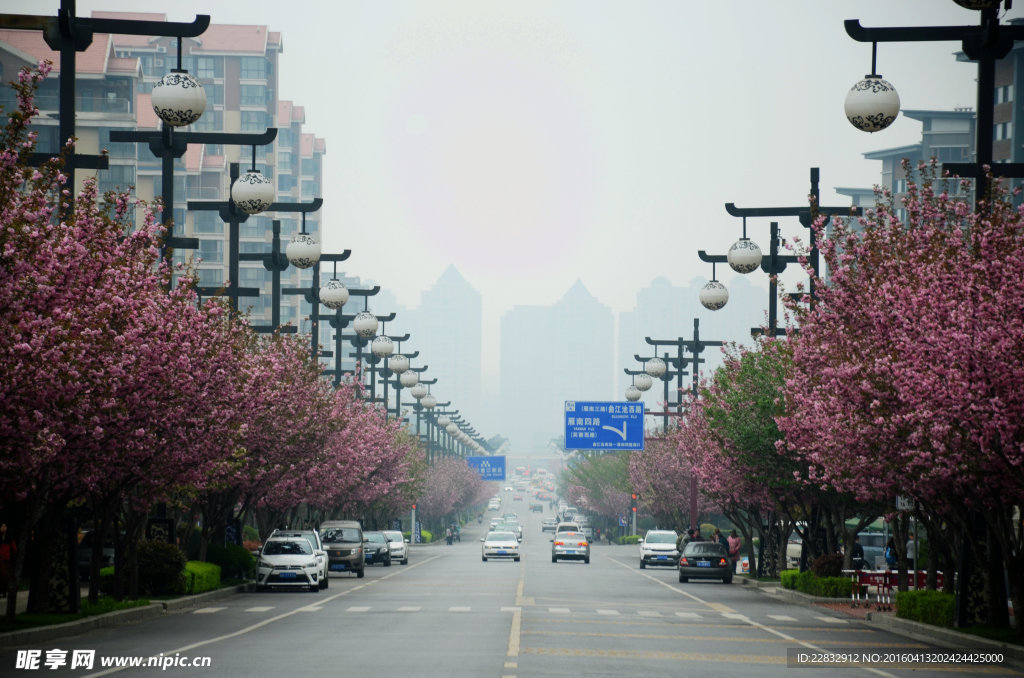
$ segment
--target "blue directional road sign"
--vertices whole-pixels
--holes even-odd
[[[472,468],[477,471],[482,479],[486,481],[502,481],[506,480],[506,456],[471,456],[466,458],[467,464]]]
[[[622,450],[644,450],[644,408],[642,402],[599,402],[565,401],[565,449],[617,451]]]

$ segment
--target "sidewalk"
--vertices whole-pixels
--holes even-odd
[[[737,577],[734,581],[742,585],[757,588],[760,592],[787,602],[808,607],[819,607],[828,609],[836,614],[857,619],[870,626],[940,647],[991,651],[1003,653],[1007,659],[1024,667],[1024,646],[1010,645],[968,634],[952,629],[934,626],[898,617],[892,612],[875,610],[873,606],[852,607],[849,600],[839,600],[832,598],[819,598],[795,591],[782,588],[778,582],[762,582],[746,577]]]
[[[102,628],[140,621],[183,610],[207,605],[210,601],[233,595],[245,589],[245,585],[241,585],[165,601],[154,602],[147,606],[127,609],[89,617],[66,623],[8,632],[0,634],[0,648],[7,648],[36,645],[60,638],[77,635],[96,628]],[[26,609],[28,593],[23,590],[18,597],[19,613]],[[88,596],[88,587],[81,590],[83,596]]]

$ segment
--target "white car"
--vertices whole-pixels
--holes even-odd
[[[510,531],[503,531],[499,532],[491,532],[481,539],[482,544],[481,551],[482,561],[486,562],[490,558],[511,558],[516,562],[520,561],[519,541],[515,533]]]
[[[389,530],[383,532],[388,541],[392,560],[397,560],[402,564],[408,564],[409,550],[408,543],[401,532]]]
[[[308,540],[300,537],[272,537],[264,543],[257,560],[257,588],[262,590],[270,588],[304,588],[312,592],[320,591],[320,575],[321,567]]]
[[[676,547],[678,535],[674,530],[649,530],[640,544],[640,569],[644,569],[647,565],[658,566],[667,566],[678,567],[679,553]]]

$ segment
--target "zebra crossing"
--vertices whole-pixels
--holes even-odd
[[[521,606],[501,606],[496,608],[465,606],[445,606],[430,608],[419,606],[353,606],[344,607],[344,612],[352,614],[442,612],[463,614],[476,612],[491,613],[496,612],[527,612],[537,615],[549,615],[553,617],[578,616],[591,616],[615,618],[636,618],[644,620],[651,620],[699,622],[750,621],[754,620],[753,616],[732,612],[723,612],[711,610],[689,611],[626,610],[603,608],[579,608],[532,606],[525,608]],[[830,616],[809,614],[801,618],[782,614],[766,614],[763,619],[776,623],[823,623],[831,626],[848,625],[850,620]],[[257,614],[274,612],[275,606],[253,606],[242,609],[245,613]],[[224,611],[228,607],[203,607],[193,610],[192,614],[214,614]],[[324,606],[315,604],[302,607],[299,611],[314,612],[321,610]]]

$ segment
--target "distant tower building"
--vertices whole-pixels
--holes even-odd
[[[438,380],[431,389],[441,402],[447,402],[480,431],[481,416],[485,410],[481,400],[482,342],[482,302],[480,293],[472,287],[455,267],[450,265],[430,289],[422,293],[419,307],[410,314],[412,321],[400,325],[402,334],[407,330],[411,335],[410,346],[421,353],[415,364],[429,366],[424,377]]]
[[[499,400],[500,430],[507,433],[513,454],[526,454],[547,451],[549,440],[562,437],[564,426],[564,400],[615,400],[612,372],[614,361],[614,317],[610,309],[599,302],[578,280],[558,302],[550,306],[517,306],[503,315],[501,323],[501,350]]]

